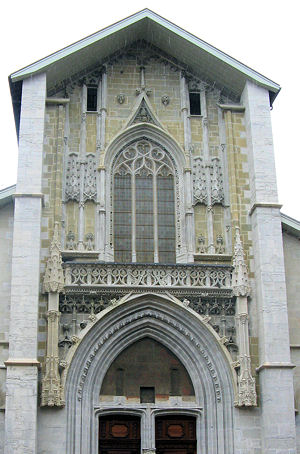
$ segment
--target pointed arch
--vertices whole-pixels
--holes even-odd
[[[105,234],[106,240],[106,260],[111,261],[115,260],[114,253],[113,214],[113,170],[115,161],[119,153],[126,149],[126,147],[133,146],[140,141],[146,142],[159,149],[164,153],[167,154],[173,163],[174,173],[174,188],[175,232],[174,240],[175,244],[176,262],[188,262],[187,255],[185,223],[185,210],[186,202],[189,198],[183,189],[185,188],[184,181],[184,171],[187,166],[186,155],[178,143],[165,131],[153,124],[149,123],[139,123],[131,126],[117,135],[108,146],[102,159],[103,170],[105,168],[105,184],[106,202],[105,200],[106,226]],[[133,262],[135,260],[135,251],[133,246],[132,251]],[[154,251],[154,257],[158,256],[156,247]],[[131,219],[135,219],[133,215]]]
[[[149,337],[164,345],[175,354],[185,367],[193,383],[196,397],[196,407],[187,410],[197,413],[199,417],[202,437],[205,442],[201,447],[203,454],[206,454],[205,446],[210,446],[210,453],[224,452],[225,454],[233,452],[233,411],[235,390],[235,380],[228,353],[220,343],[217,334],[203,322],[200,316],[168,297],[154,294],[147,294],[133,296],[112,309],[107,309],[99,314],[95,323],[82,332],[79,344],[71,349],[68,359],[70,365],[65,374],[65,384],[68,420],[68,454],[72,454],[96,452],[97,436],[97,416],[101,410],[99,396],[102,382],[109,367],[117,356],[126,348],[140,339]]]

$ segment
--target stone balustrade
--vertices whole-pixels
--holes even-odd
[[[206,289],[231,290],[231,266],[225,265],[206,265],[184,264],[165,265],[161,264],[127,264],[105,263],[64,263],[65,277],[65,285],[75,287],[92,287],[101,288],[109,286],[119,288],[124,287],[129,288],[154,287],[170,289],[192,288],[204,290]]]

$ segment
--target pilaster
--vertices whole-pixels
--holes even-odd
[[[259,334],[259,355],[260,365],[258,369],[261,395],[261,401],[262,453],[267,454],[287,453],[291,454],[296,452],[295,441],[295,427],[294,400],[292,378],[292,366],[290,361],[285,276],[282,245],[282,238],[280,214],[277,202],[276,176],[275,169],[270,116],[269,95],[267,90],[248,81],[245,86],[242,97],[242,101],[245,108],[245,118],[250,171],[251,193],[252,208],[250,213],[251,217],[256,289],[256,301],[258,312]]]
[[[5,440],[4,454],[36,454],[37,394],[37,347],[39,287],[41,212],[42,206],[41,188],[42,178],[42,165],[46,92],[46,74],[39,74],[23,80],[21,118],[20,125],[18,179],[15,202],[14,233],[13,238],[10,329],[9,338],[10,346],[8,363],[7,361]]]

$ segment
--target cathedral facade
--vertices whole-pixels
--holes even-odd
[[[0,192],[1,260],[4,266],[1,277],[0,368],[0,430],[0,454],[197,454],[296,454],[295,399],[300,388],[296,367],[295,392],[293,381],[294,367],[300,365],[299,312],[297,308],[297,273],[300,256],[300,223],[280,214],[277,196],[270,109],[281,87],[274,82],[148,10],[144,10],[9,76],[19,143],[18,185]]]

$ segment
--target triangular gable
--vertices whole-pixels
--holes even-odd
[[[232,84],[232,91],[236,85],[240,88],[242,81],[244,86],[245,79],[250,79],[265,87],[275,94],[280,90],[280,86],[274,82],[197,37],[184,30],[148,9],[143,10],[81,40],[30,65],[14,73],[10,77],[11,82],[14,83],[30,76],[35,73],[47,71],[48,86],[52,84],[52,77],[59,77],[63,71],[67,75],[76,66],[80,71],[80,64],[84,61],[85,66],[91,66],[95,63],[95,59],[104,58],[110,53],[124,47],[125,43],[133,42],[139,39],[143,39],[160,48],[164,51],[168,51],[177,58],[184,55],[186,63],[198,74],[201,65],[207,69],[207,78],[212,82],[223,78],[218,82]]]
[[[124,129],[125,129],[134,124],[141,123],[150,123],[155,125],[163,129],[164,129],[162,125],[154,111],[152,107],[148,97],[144,90],[139,95],[137,99],[131,114],[126,124]]]

